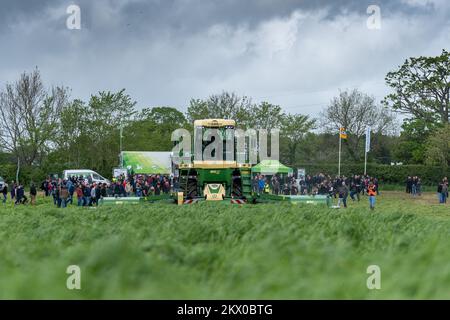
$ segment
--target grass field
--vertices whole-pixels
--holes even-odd
[[[450,298],[450,206],[436,204],[436,196],[430,192],[415,200],[400,192],[384,192],[377,200],[377,209],[371,213],[365,196],[360,203],[350,202],[348,209],[329,209],[321,207],[274,204],[235,206],[212,203],[204,203],[179,207],[166,204],[155,204],[143,206],[56,209],[50,203],[41,203],[36,207],[24,206],[15,208],[0,205],[0,298],[57,299],[94,299],[98,298],[153,299],[335,299]],[[77,264],[81,269],[81,290],[67,290],[66,285],[66,267]],[[378,265],[381,269],[381,290],[369,290],[366,286],[367,275],[366,270],[369,265]]]

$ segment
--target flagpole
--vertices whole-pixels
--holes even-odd
[[[365,151],[365,158],[364,171],[364,175],[368,174],[367,173],[367,151]]]
[[[368,174],[367,173],[367,159],[368,153],[370,150],[370,135],[371,129],[372,128],[368,127],[366,129],[366,135],[365,152],[365,158],[364,171],[364,175]]]
[[[340,178],[340,174],[341,160],[341,139],[342,141],[341,137],[341,133],[339,133],[339,153],[338,168],[338,175]]]

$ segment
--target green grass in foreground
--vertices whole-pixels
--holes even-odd
[[[36,207],[0,207],[0,298],[61,299],[79,298],[194,299],[282,299],[323,298],[327,299],[436,298],[450,298],[450,215],[448,207],[386,193],[378,199],[376,212],[369,212],[366,197],[359,203],[350,203],[348,209],[327,209],[322,207],[275,204],[237,206],[209,203],[179,207],[167,204],[93,209],[69,208],[62,210],[45,203]],[[73,264],[81,266],[81,290],[67,290],[66,285],[66,267]],[[381,267],[381,290],[367,290],[367,267],[373,263]]]

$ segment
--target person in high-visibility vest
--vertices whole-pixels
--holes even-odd
[[[264,188],[264,193],[268,193],[266,194],[270,193],[270,187],[268,182],[266,180]]]
[[[373,182],[374,181],[370,181],[370,182],[367,188],[367,193],[369,197],[369,202],[371,211],[372,210],[374,210],[375,206],[376,188]]]

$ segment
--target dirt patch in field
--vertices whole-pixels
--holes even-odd
[[[392,199],[396,199],[404,201],[409,201],[422,205],[439,204],[437,193],[431,192],[425,192],[418,196],[413,197],[411,194],[408,194],[404,192],[398,191],[383,191],[382,193],[382,197],[385,198]],[[450,204],[450,202],[446,202],[448,203],[443,205],[446,205]]]

